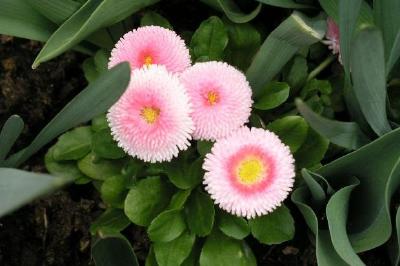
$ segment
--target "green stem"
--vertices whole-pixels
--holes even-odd
[[[312,71],[309,74],[307,80],[308,81],[314,78],[327,67],[336,59],[336,56],[334,55],[332,55],[328,57],[319,65]]]

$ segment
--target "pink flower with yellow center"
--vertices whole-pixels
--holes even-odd
[[[194,139],[210,140],[214,140],[225,137],[245,124],[248,120],[251,112],[252,100],[252,92],[248,82],[244,74],[226,63],[220,62],[205,62],[195,64],[182,73],[180,77],[188,92],[193,106],[193,111],[192,116],[195,126],[195,130],[193,134]]]
[[[243,127],[228,137],[223,139],[217,140],[212,149],[211,153],[207,154],[202,168],[206,171],[204,178],[204,183],[213,200],[223,209],[235,215],[250,218],[267,214],[271,212],[280,205],[287,197],[293,186],[295,173],[293,156],[292,156],[288,147],[282,143],[280,139],[273,133],[265,129]]]
[[[186,47],[184,42],[174,31],[157,26],[145,26],[129,32],[127,33],[120,39],[111,53],[111,57],[109,63],[109,68],[110,68],[124,61],[128,61],[130,63],[131,69],[135,69],[156,64],[165,66],[169,72],[176,73],[181,72],[191,65],[189,50]]]
[[[189,99],[184,87],[176,76],[170,73],[162,66],[151,66],[151,67],[134,70],[132,74],[130,83],[126,91],[120,98],[110,109],[107,115],[112,134],[117,143],[121,147],[130,155],[149,162],[155,162],[168,161],[177,156],[180,150],[186,150],[190,144],[191,134],[194,128],[193,122],[190,116],[191,106]]]

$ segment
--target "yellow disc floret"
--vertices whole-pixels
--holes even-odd
[[[260,181],[265,177],[266,171],[266,166],[264,166],[262,162],[257,158],[250,158],[242,161],[239,165],[237,169],[237,177],[239,182],[245,185],[251,185],[256,183]]]
[[[149,124],[151,124],[155,123],[160,114],[160,110],[158,108],[152,107],[144,107],[141,111],[141,115],[145,121]]]
[[[210,105],[215,105],[218,101],[219,99],[219,95],[215,92],[213,91],[211,91],[207,93],[207,100]]]
[[[148,66],[152,65],[153,61],[153,58],[150,56],[145,56],[144,61],[144,65],[148,67]]]

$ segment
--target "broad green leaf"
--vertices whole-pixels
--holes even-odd
[[[132,222],[138,225],[144,226],[148,226],[155,217],[163,210],[167,207],[171,194],[171,190],[168,184],[162,181],[160,177],[149,177],[139,181],[129,192],[125,200],[125,213]]]
[[[319,0],[320,3],[325,12],[327,13],[329,17],[333,18],[336,22],[338,25],[339,21],[339,0]],[[361,25],[366,23],[369,24],[373,23],[374,20],[372,11],[370,6],[365,1],[361,1],[361,6],[359,12],[358,21],[358,25]]]
[[[249,225],[251,229],[252,235],[261,243],[270,245],[273,244],[279,244],[283,242],[287,241],[293,238],[295,230],[293,218],[289,210],[286,206],[282,205],[269,214],[262,216],[249,220]]]
[[[301,171],[302,176],[305,183],[309,189],[312,196],[311,205],[319,210],[324,203],[326,203],[327,194],[326,192],[319,182],[314,178],[313,173],[304,168]]]
[[[241,70],[245,71],[251,63],[254,56],[260,47],[261,43],[261,38],[260,34],[255,27],[248,23],[241,24],[233,23],[225,19],[224,22],[228,31],[229,40],[228,45],[225,51],[225,60],[234,66]]]
[[[252,20],[260,13],[262,4],[258,4],[256,8],[249,13],[247,14],[242,12],[239,7],[235,4],[234,0],[215,0],[219,5],[227,17],[232,21],[236,23],[244,23],[248,22]]]
[[[376,25],[379,27],[383,34],[384,46],[385,54],[385,58],[388,59],[393,48],[394,48],[393,44],[395,43],[396,37],[400,32],[400,1],[396,0],[373,0],[373,9],[375,21]]]
[[[337,252],[341,257],[345,261],[350,265],[360,266],[365,265],[358,256],[353,249],[347,234],[347,223],[349,203],[351,194],[354,189],[358,186],[360,182],[355,178],[348,179],[349,185],[344,187],[335,193],[330,199],[326,207],[326,214],[328,222],[332,242]]]
[[[101,234],[99,235],[106,233],[108,234],[113,233],[118,233],[127,227],[130,223],[130,221],[126,216],[123,211],[124,210],[116,209],[107,209],[98,217],[96,219],[91,225],[90,227],[90,231],[92,235]]]
[[[338,26],[339,24],[340,40],[340,52],[342,63],[344,67],[346,74],[349,75],[350,71],[350,58],[352,50],[352,46],[353,37],[356,27],[357,20],[363,0],[354,0],[350,1],[346,0],[339,0],[339,21]]]
[[[111,134],[111,132],[109,128],[107,128],[94,133],[93,132],[91,144],[92,144],[92,151],[98,156],[102,158],[111,159],[117,159],[122,158],[126,156],[125,152],[119,147],[118,146],[116,142],[113,138]]]
[[[153,11],[147,11],[141,19],[140,21],[140,25],[143,26],[147,26],[151,25],[160,26],[169,29],[173,29],[172,25],[170,24],[168,20],[159,14]]]
[[[150,224],[147,230],[150,239],[155,242],[168,242],[173,240],[180,236],[186,228],[184,217],[182,211],[178,209],[171,210],[167,210],[159,214]]]
[[[24,0],[27,2],[37,11],[45,17],[59,26],[61,24],[68,18],[77,10],[78,10],[81,5],[81,3],[71,0],[62,0],[64,1],[56,0]]]
[[[181,236],[172,241],[168,242],[156,242],[153,246],[156,259],[159,266],[173,266],[180,265],[189,255],[196,239],[194,234],[189,234],[188,232],[184,232]]]
[[[308,125],[302,117],[296,116],[288,116],[281,119],[278,119],[267,125],[267,129],[268,129],[277,134],[284,143],[289,146],[291,152],[295,152],[302,146],[305,141],[307,137],[308,131]]]
[[[219,60],[223,59],[223,54],[226,47],[228,43],[228,34],[226,29],[222,21],[217,17],[213,16],[208,19],[202,22],[199,27],[194,33],[191,41],[190,46],[193,52],[194,59],[195,61],[200,58],[204,61],[205,60]]]
[[[210,141],[203,141],[199,140],[198,142],[197,140],[197,149],[199,153],[201,156],[205,156],[207,154],[211,152],[211,148],[212,148],[214,143]]]
[[[105,129],[109,128],[106,116],[105,114],[100,114],[92,119],[91,123],[91,127],[94,132],[98,132],[104,129]]]
[[[201,237],[209,234],[213,228],[215,212],[214,208],[214,204],[209,195],[197,190],[192,193],[187,202],[185,208],[186,220],[190,231]]]
[[[22,132],[22,131],[24,127],[24,123],[21,117],[17,115],[13,115],[11,116],[10,116],[2,127],[0,133],[0,166],[2,165],[2,161],[4,160],[14,144]]]
[[[158,266],[154,252],[154,250],[153,246],[150,246],[149,252],[146,258],[145,265],[146,266]]]
[[[297,90],[301,88],[306,82],[308,75],[308,67],[306,58],[302,56],[295,56],[292,64],[288,70],[289,71],[282,73],[284,74],[284,78],[283,78],[290,86],[291,87]],[[292,93],[293,95],[293,90]]]
[[[132,247],[127,239],[121,235],[106,235],[102,236],[93,243],[91,253],[96,266],[139,266],[137,259]]]
[[[297,98],[296,103],[297,108],[302,115],[307,121],[313,129],[333,143],[342,147],[346,148],[350,150],[355,150],[368,143],[369,141],[368,137],[362,132],[357,124],[353,122],[344,122],[332,120],[323,117],[317,114],[310,109],[304,102]]]
[[[45,156],[44,161],[46,168],[51,175],[58,176],[68,178],[75,180],[75,181],[81,179],[86,178],[86,177],[79,169],[77,165],[76,161],[64,161],[60,162],[55,160],[53,156],[54,149],[53,145],[48,151]]]
[[[96,53],[94,57],[94,62],[96,69],[97,72],[99,73],[103,73],[107,71],[108,69],[108,64],[110,56],[110,52],[104,49],[99,49]]]
[[[100,191],[102,200],[106,203],[109,204],[114,207],[119,208],[124,208],[124,201],[126,196],[128,192],[127,186],[129,182],[129,177],[118,175],[117,176],[113,176],[106,178],[101,186],[101,187]]]
[[[290,88],[288,84],[284,82],[276,82],[276,81],[268,84],[263,90],[263,95],[257,101],[254,105],[254,108],[261,110],[267,110],[275,108],[282,104],[286,101],[289,96]]]
[[[33,173],[16,169],[6,168],[0,168],[0,217],[5,215],[17,209],[39,197],[60,188],[71,181],[71,179],[60,177],[54,177],[44,174]]]
[[[229,214],[224,211],[220,211],[218,217],[218,228],[226,235],[233,238],[240,240],[244,239],[246,237],[250,234],[250,228],[247,222],[244,218],[239,217]]]
[[[40,41],[46,41],[53,31],[55,30],[56,26],[42,15],[38,12],[33,9],[26,1],[22,0],[0,0],[0,34],[9,35],[24,38]]]
[[[354,85],[353,89],[356,97],[360,105],[361,110],[369,124],[376,134],[380,136],[390,131],[391,131],[386,112],[386,101],[387,93],[386,89],[384,51],[383,43],[380,31],[373,27],[367,27],[360,31],[356,38],[352,49],[351,60],[351,66]],[[369,51],[375,51],[372,53]]]
[[[183,209],[184,205],[189,197],[191,193],[191,190],[187,189],[189,190],[180,190],[172,196],[171,201],[168,207],[168,209]]]
[[[251,250],[244,241],[234,239],[226,236],[217,230],[214,230],[207,238],[202,249],[200,257],[200,266],[230,265],[241,266],[253,266],[257,265],[255,257]]]
[[[113,104],[114,104],[124,91],[129,82],[130,76],[129,63],[123,63],[108,71],[80,93],[59,112],[34,139],[29,146],[15,154],[7,160],[7,165],[14,166],[18,166],[56,137],[69,129],[87,121],[100,114],[105,112]]]
[[[177,158],[163,165],[164,171],[168,176],[169,180],[176,186],[181,189],[189,189],[194,187],[200,183],[202,179],[203,173],[202,166],[203,160],[200,158],[190,163],[184,161],[184,158]]]
[[[74,46],[97,30],[101,28],[109,26],[121,20],[142,8],[157,2],[157,0],[142,0],[138,1],[122,0],[118,1],[108,0],[88,0],[85,4],[59,27],[51,36],[33,63],[33,67],[36,68],[41,63],[49,60],[59,55]]]
[[[104,180],[113,176],[120,175],[125,162],[124,160],[109,160],[98,158],[94,153],[90,153],[78,161],[78,166],[79,170],[87,176],[97,180]]]
[[[400,261],[400,208],[398,208],[396,212],[395,221],[396,231],[396,235],[391,237],[393,238],[391,240],[388,244],[389,244],[389,253],[392,264],[393,265],[399,265]]]
[[[309,127],[307,136],[303,144],[294,154],[297,169],[313,167],[318,164],[323,158],[329,146],[329,140],[324,137],[320,135],[315,131]]]
[[[65,133],[59,137],[57,142],[54,146],[53,154],[53,158],[58,161],[69,160],[78,160],[82,158],[88,154],[91,149],[91,145],[92,133],[90,127],[87,126],[83,127],[78,127],[71,130]]]
[[[90,83],[97,79],[100,75],[100,74],[101,73],[97,72],[93,57],[88,57],[90,58],[85,59],[81,66],[86,80]]]
[[[311,6],[304,4],[297,3],[293,0],[257,0],[257,1],[268,5],[285,8],[293,8],[297,9],[306,8],[312,8]]]
[[[283,67],[295,54],[299,50],[319,41],[324,37],[326,26],[324,19],[319,17],[311,19],[299,13],[295,12],[283,22],[268,36],[255,56],[252,63],[246,73],[248,79],[252,87],[254,97],[257,98],[262,95],[264,86],[268,83],[280,72]]]
[[[394,66],[400,57],[400,29],[398,32],[395,40],[393,46],[386,64],[386,74],[389,75]]]

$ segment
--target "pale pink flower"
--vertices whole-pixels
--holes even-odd
[[[341,61],[340,52],[340,34],[338,25],[335,22],[332,18],[328,17],[327,22],[327,27],[326,38],[328,38],[322,42],[327,45],[328,45],[328,48],[333,51],[331,52],[336,55],[337,53],[339,56],[339,61]]]
[[[187,93],[177,77],[169,72],[162,66],[151,66],[151,67],[134,70],[132,74],[131,81],[126,91],[117,102],[109,110],[107,117],[113,136],[117,143],[122,148],[130,155],[149,162],[155,162],[168,161],[177,156],[180,150],[186,150],[190,144],[191,134],[193,132],[194,126],[190,116],[191,106]]]
[[[206,172],[204,178],[205,189],[210,193],[212,199],[224,210],[235,215],[250,218],[267,214],[271,212],[280,205],[287,197],[293,186],[295,173],[294,166],[294,160],[288,147],[284,145],[278,137],[270,131],[258,128],[250,128],[243,127],[227,138],[218,140],[213,147],[211,153],[207,154],[203,167]]]
[[[112,49],[109,65],[109,69],[121,62],[126,61],[130,62],[131,69],[136,69],[155,64],[165,66],[169,72],[176,73],[181,72],[191,65],[189,50],[186,47],[184,42],[174,31],[158,26],[145,26],[129,32],[124,35],[118,42],[113,50]]]
[[[194,139],[210,140],[214,140],[225,137],[245,124],[248,120],[251,112],[252,100],[252,92],[248,82],[244,74],[226,63],[220,62],[205,62],[195,64],[182,73],[180,77],[188,92],[193,106],[193,111],[192,116],[195,126],[195,130],[193,134]]]

